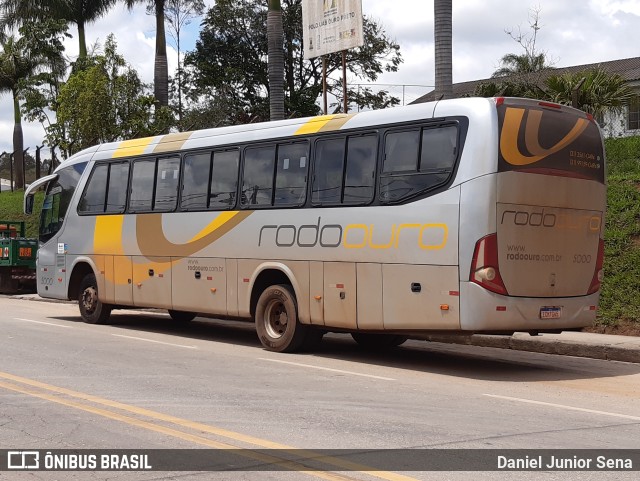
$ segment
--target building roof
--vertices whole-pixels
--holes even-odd
[[[640,80],[640,56],[631,58],[566,67],[550,68],[536,74],[540,76],[539,80],[543,80],[553,75],[558,75],[571,74],[585,70],[589,70],[598,67],[605,69],[610,74],[617,74],[621,76],[628,82],[636,81]],[[453,84],[453,96],[457,98],[467,95],[472,95],[478,85],[489,82],[499,82],[508,79],[512,77],[497,77],[457,83]],[[414,103],[421,103],[436,100],[434,90],[411,102]]]

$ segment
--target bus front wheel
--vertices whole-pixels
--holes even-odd
[[[275,285],[267,288],[262,292],[256,304],[255,315],[256,328],[258,336],[263,346],[271,351],[282,352],[293,352],[303,348],[310,331],[309,326],[300,323],[298,319],[297,302],[291,286],[285,285]]]
[[[79,308],[81,316],[84,322],[92,324],[103,324],[107,322],[111,313],[111,306],[102,302],[99,298],[96,279],[94,274],[87,274],[83,279],[80,285],[78,301],[79,301]]]

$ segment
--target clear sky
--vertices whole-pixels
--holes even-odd
[[[557,67],[576,65],[640,56],[640,0],[535,0],[531,2],[508,0],[453,0],[453,81],[457,82],[486,78],[499,66],[499,59],[506,53],[523,53],[519,45],[506,34],[504,30],[521,28],[524,33],[529,33],[529,14],[532,9],[539,9],[541,29],[538,34],[539,51],[544,51]],[[406,103],[429,91],[434,83],[433,0],[363,0],[363,12],[383,24],[387,33],[399,43],[404,60],[397,73],[385,74],[378,79],[379,83],[399,85],[406,84],[425,86],[419,88],[405,89]],[[145,5],[139,5],[131,13],[119,2],[106,17],[86,27],[88,45],[98,42],[102,44],[109,33],[115,34],[119,50],[145,81],[152,82],[155,38],[155,19],[145,13]],[[13,114],[10,94],[0,96],[0,152],[12,150]],[[24,123],[25,147],[42,144],[43,131],[41,125]],[[183,50],[191,50],[199,33],[199,20],[195,20],[185,31],[181,41]],[[72,27],[69,31],[75,36],[66,42],[67,55],[72,61],[77,55],[76,30]],[[169,48],[168,56],[170,76],[175,71],[177,56],[175,49]],[[399,87],[386,87],[391,93],[400,97],[403,90]],[[212,5],[215,0],[205,0],[206,5]]]

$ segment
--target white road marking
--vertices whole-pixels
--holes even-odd
[[[197,346],[192,346],[170,343],[144,338],[129,336],[117,334],[110,334],[113,336],[129,339],[130,339],[149,342],[154,343],[171,346],[184,348],[191,349],[198,349]]]
[[[63,325],[41,321],[32,320],[28,319],[20,318],[15,318],[13,319],[25,322],[29,322],[34,323],[47,325],[54,326],[62,328],[71,328],[71,326]]]
[[[338,373],[358,376],[376,379],[380,380],[395,381],[395,379],[391,378],[348,371],[317,366],[306,364],[287,361],[273,359],[263,358],[257,358],[260,360],[285,364],[321,370]]]
[[[539,401],[497,395],[485,394],[483,395],[494,398],[533,404],[552,407],[575,411],[583,412],[608,416],[637,421],[640,421],[640,416],[635,416],[622,414],[609,412],[576,407],[572,406],[558,404]]]

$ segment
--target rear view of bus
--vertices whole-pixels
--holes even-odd
[[[467,255],[472,255],[468,282],[462,282],[461,326],[463,330],[507,332],[519,331],[538,332],[553,332],[590,326],[595,320],[602,277],[604,221],[606,203],[605,164],[602,138],[596,122],[590,115],[572,108],[530,100],[497,98],[496,102],[498,137],[498,153],[496,174],[489,175],[494,199],[489,200],[495,207],[495,229],[479,233],[471,254],[471,243]]]

